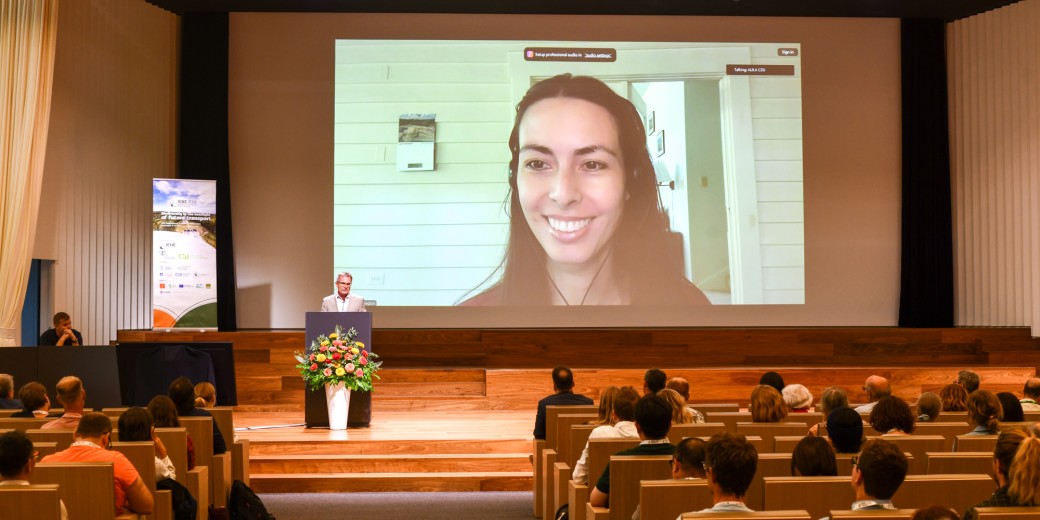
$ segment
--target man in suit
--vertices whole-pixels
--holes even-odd
[[[336,276],[335,283],[336,293],[328,296],[323,299],[321,312],[366,312],[363,296],[349,294],[352,284],[352,275],[347,272],[341,272]]]
[[[581,394],[576,394],[572,391],[574,386],[573,372],[566,366],[558,366],[553,369],[552,375],[554,394],[546,397],[538,402],[536,418],[533,435],[535,439],[545,440],[546,436],[546,405],[593,405],[593,400]]]

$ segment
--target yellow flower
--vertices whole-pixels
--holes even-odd
[[[335,373],[337,376],[341,376],[345,375],[346,371],[342,368],[337,368],[335,372]]]
[[[362,348],[364,348],[365,344],[364,343],[360,341],[356,341],[355,343],[357,347]]]
[[[355,355],[359,353],[359,349],[357,348],[351,348],[351,353]]]
[[[327,359],[325,355],[325,354],[318,354],[316,357],[316,361],[321,362],[327,361],[325,360]]]
[[[337,335],[334,331],[332,334],[331,332],[328,336],[329,339],[337,339],[338,337],[338,333]]]
[[[327,339],[326,341],[323,341],[319,344],[322,346],[326,346],[326,347],[330,345],[330,343]]]

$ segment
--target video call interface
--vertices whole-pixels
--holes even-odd
[[[353,274],[352,291],[377,306],[623,305],[796,305],[805,303],[801,45],[791,42],[645,42],[374,40],[343,39],[335,41],[334,152],[334,269]],[[531,99],[518,118],[518,103]]]

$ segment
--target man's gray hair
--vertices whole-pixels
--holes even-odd
[[[7,398],[9,394],[13,393],[14,387],[14,381],[12,376],[8,374],[0,374],[0,398]]]
[[[337,273],[334,279],[334,283],[338,282],[338,279],[343,276],[345,276],[349,277],[352,281],[353,277],[351,273],[345,271]]]

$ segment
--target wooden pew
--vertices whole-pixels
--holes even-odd
[[[947,412],[943,411],[937,418],[935,418],[934,422],[959,422],[968,423],[968,416],[967,412]]]
[[[183,427],[178,428],[157,428],[156,433],[167,449],[168,455],[176,470],[176,481],[185,486],[200,505],[199,510],[199,520],[205,520],[208,512],[206,507],[201,506],[209,503],[209,468],[204,466],[197,466],[194,470],[188,471],[187,442],[187,430]]]
[[[766,477],[765,482],[765,509],[770,510],[792,509],[797,504],[809,511],[813,518],[823,518],[830,510],[849,509],[855,497],[848,476],[832,477]],[[903,508],[919,508],[941,503],[958,511],[963,511],[989,497],[995,487],[989,475],[908,475],[893,498],[894,505]]]
[[[533,476],[534,480],[533,491],[533,514],[536,518],[540,518],[543,513],[544,501],[541,480],[543,472],[542,463],[542,452],[545,448],[546,441],[543,439],[534,439],[532,443],[532,449],[531,460],[533,468]]]
[[[248,486],[250,483],[250,466],[249,455],[250,443],[249,439],[236,439],[232,447],[232,480],[239,480]]]
[[[700,513],[686,513],[682,515],[682,519],[702,519],[723,518],[729,520],[802,520],[811,519],[809,512],[802,510],[774,510],[772,511],[760,511],[743,513],[739,512],[729,513],[712,512]]]
[[[745,504],[750,508],[757,511],[764,509],[764,477],[772,477],[791,476],[791,462],[792,456],[789,452],[784,454],[772,453],[759,453],[756,472],[744,498]]]
[[[861,510],[855,511],[847,510],[832,510],[830,513],[830,520],[906,520],[910,519],[916,510],[912,509],[878,510]]]
[[[572,429],[576,426],[590,427],[589,432],[598,425],[584,425],[597,417],[588,413],[561,413],[556,415],[556,448],[547,447],[543,450],[541,483],[543,499],[543,518],[551,518],[556,509],[555,491],[557,487],[556,477],[557,469],[554,463],[571,459],[570,454],[572,447],[571,439]],[[552,452],[551,456],[547,457],[545,452]],[[577,460],[580,452],[573,459]]]
[[[568,438],[569,447],[567,451],[568,457],[562,458],[558,455],[557,460],[570,466],[572,469],[584,450],[592,431],[597,426],[593,425],[580,424],[572,426]]]
[[[59,486],[55,484],[38,484],[25,486],[0,486],[0,508],[6,518],[22,520],[60,520],[60,507]]]
[[[145,486],[153,496],[154,502],[153,514],[147,517],[156,520],[172,520],[172,493],[167,490],[158,491],[156,487],[155,460],[155,447],[153,442],[149,441],[141,442],[113,442],[110,448],[123,454],[133,464]]]
[[[1031,422],[1027,420],[1028,421],[1016,422],[1001,422],[999,425],[999,429],[1002,431],[1017,428],[1028,428],[1035,424],[1035,421]]]
[[[195,451],[195,461],[197,466],[204,466],[208,468],[209,482],[209,496],[210,504],[220,507],[226,505],[231,482],[231,466],[229,453],[218,455],[213,455],[212,417],[179,417],[180,421],[192,438]]]
[[[591,420],[597,417],[598,409],[597,405],[548,405],[546,409],[546,439],[542,440],[535,439],[533,444],[534,486],[534,514],[535,518],[541,518],[545,507],[544,498],[545,487],[543,482],[548,468],[542,468],[542,450],[549,449],[557,450],[558,444],[557,422],[559,414],[588,414]]]
[[[995,447],[998,435],[957,435],[954,445],[953,451],[960,452],[988,452],[992,454]]]
[[[672,480],[645,480],[641,482],[640,495],[641,520],[674,520],[682,513],[699,511],[712,506],[712,495],[707,486],[707,481],[702,479],[690,480]]]
[[[789,436],[804,435],[808,429],[803,423],[761,423],[739,422],[736,425],[736,433],[742,434],[746,436],[757,436],[762,438],[765,442],[768,448],[767,450],[761,450],[760,452],[770,452],[774,447],[774,437],[779,436]]]
[[[100,411],[107,416],[112,420],[113,424],[117,423],[118,419],[128,408],[126,407],[113,407],[109,408],[104,408]]]
[[[921,475],[926,474],[927,468],[927,451],[936,452],[945,451],[946,440],[944,437],[936,435],[890,435],[881,437],[868,437],[868,439],[881,438],[896,445],[903,451],[912,454],[914,460],[910,461],[909,475]]]
[[[222,406],[224,407],[202,408],[211,414],[218,428],[225,440],[229,450],[235,438],[235,433],[233,417],[233,407]]]
[[[547,446],[546,449],[555,449],[558,461],[567,461],[572,459],[571,454],[572,445],[571,440],[571,435],[573,432],[573,427],[580,425],[593,429],[599,425],[588,425],[584,423],[596,418],[587,414],[576,414],[566,413],[557,415],[556,424],[557,433],[555,447],[551,447]],[[573,460],[577,460],[580,452],[577,455],[573,456]]]
[[[573,480],[568,482],[568,494],[569,514],[571,520],[585,520],[586,507],[590,490],[598,480],[611,456],[618,452],[634,447],[640,443],[639,439],[594,439],[589,441],[589,484],[585,485],[577,484]]]
[[[19,409],[0,409],[0,418],[7,418],[16,413],[20,411]]]
[[[808,428],[815,424],[817,424],[826,421],[821,412],[806,412],[804,413],[790,413],[784,418],[783,423],[800,423],[805,425],[803,434],[808,431]]]
[[[752,422],[751,414],[748,412],[710,412],[705,415],[706,422],[715,423],[720,422],[726,424],[727,431],[735,433],[736,431],[736,426],[738,422]]]
[[[726,425],[720,422],[707,422],[705,423],[673,424],[668,433],[669,442],[673,444],[678,444],[682,439],[690,437],[706,437],[710,438],[713,435],[724,431],[728,431]]]
[[[797,444],[805,437],[805,435],[783,436],[778,435],[773,438],[774,442],[774,446],[773,453],[792,453]]]
[[[987,507],[985,508],[976,508],[974,516],[977,520],[1035,520],[1040,517],[1040,507]]]
[[[20,418],[7,417],[3,418],[0,418],[0,429],[9,430],[18,430],[22,431],[40,429],[43,425],[56,419],[57,418],[50,417],[42,419],[32,418]]]
[[[740,405],[736,403],[693,403],[687,402],[687,406],[696,410],[706,416],[708,413],[715,412],[740,412]]]
[[[56,443],[52,442],[34,442],[33,444],[34,450],[38,453],[40,458],[50,455],[59,451]]]
[[[26,436],[35,444],[39,442],[42,443],[55,443],[58,451],[62,451],[70,447],[74,439],[74,430],[48,430],[34,429],[25,431]]]
[[[75,462],[77,463],[38,463],[31,477],[31,484],[57,484],[61,499],[65,504],[70,519],[106,519],[115,517],[114,474],[112,463]],[[126,514],[126,518],[137,518],[135,514]]]
[[[555,503],[555,499],[550,500],[550,496],[555,497],[555,473],[553,473],[557,460],[557,454],[555,450],[550,449],[542,450],[542,461],[541,465],[545,473],[542,480],[543,490],[543,507],[542,518],[547,519],[553,519],[555,511],[554,507]]]
[[[994,457],[992,452],[927,452],[927,474],[992,474]]]
[[[595,507],[589,504],[586,509],[586,520],[630,520],[640,500],[640,482],[644,480],[659,480],[670,476],[670,466],[671,456],[663,455],[653,456],[611,456],[610,461],[610,481],[609,508]]]
[[[958,435],[962,435],[972,430],[967,423],[951,422],[937,422],[933,423],[918,423],[915,428],[913,435],[939,435],[944,437],[947,442],[943,451],[953,451],[953,446],[954,440]]]

